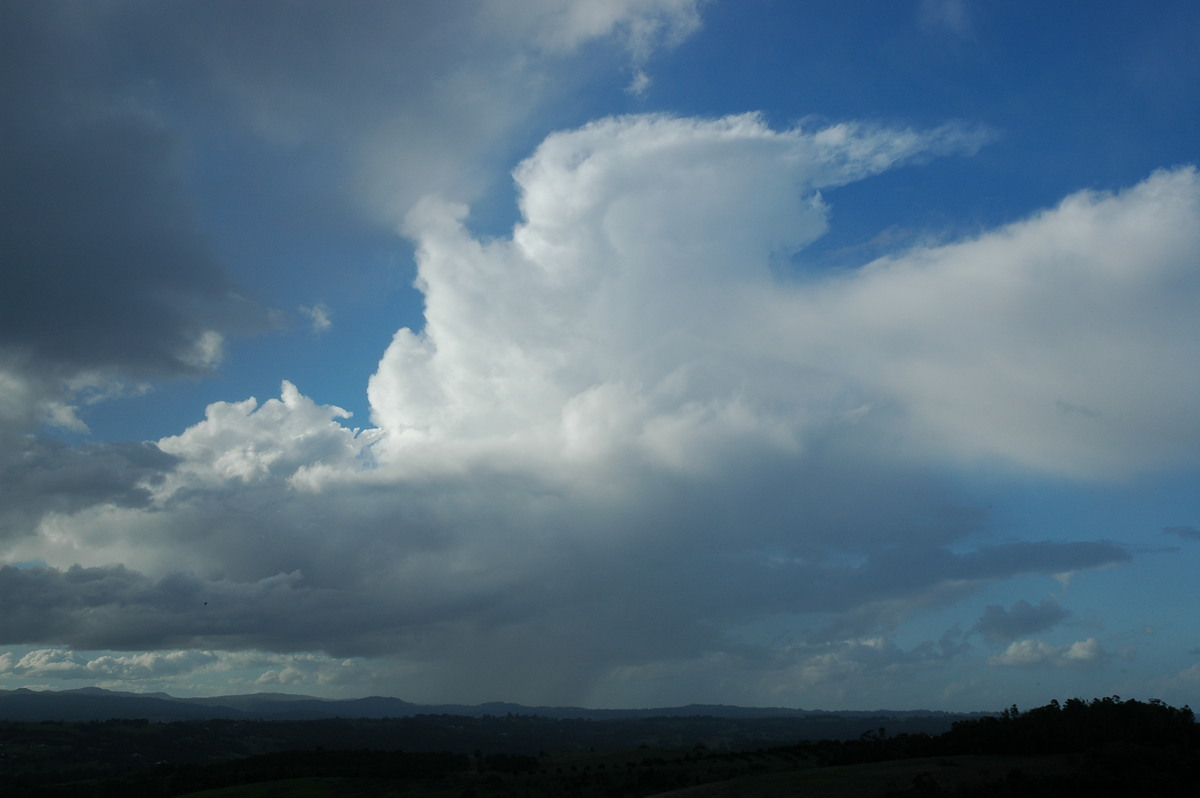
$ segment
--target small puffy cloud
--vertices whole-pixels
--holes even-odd
[[[998,605],[988,605],[974,629],[981,632],[988,641],[998,642],[1010,640],[1043,631],[1052,627],[1071,615],[1055,601],[1044,599],[1036,607],[1023,600],[1019,601],[1008,610]]]
[[[1096,638],[1087,638],[1089,639],[1074,642],[1061,654],[1060,661],[1063,666],[1084,669],[1091,669],[1104,664],[1108,656]]]
[[[1058,649],[1040,641],[1030,640],[1014,641],[1002,654],[993,656],[989,660],[989,664],[1011,667],[1021,667],[1042,664],[1052,659],[1056,652],[1061,653],[1062,649]]]
[[[1196,686],[1200,686],[1200,664],[1195,664],[1180,672],[1174,677],[1175,681],[1195,689]]]
[[[652,82],[651,78],[643,71],[639,69],[635,73],[633,78],[626,88],[627,93],[631,94],[638,97],[645,97]]]
[[[989,665],[1005,667],[1028,667],[1049,666],[1082,670],[1091,670],[1102,666],[1108,661],[1108,655],[1096,638],[1089,638],[1063,646],[1055,646],[1036,640],[1024,640],[1012,642],[1003,653],[988,658]]]
[[[300,306],[299,311],[310,320],[312,332],[317,333],[321,333],[329,330],[332,326],[328,308],[322,302],[312,306]]]

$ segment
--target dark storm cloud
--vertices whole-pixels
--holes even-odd
[[[93,387],[105,380],[199,374],[210,369],[219,355],[221,335],[263,325],[263,313],[238,296],[227,270],[216,260],[188,199],[180,144],[173,133],[137,99],[146,79],[119,62],[119,38],[106,39],[108,21],[103,8],[82,4],[4,3],[0,9],[0,76],[5,130],[0,165],[4,188],[0,196],[0,251],[4,264],[0,280],[0,366],[33,384],[28,400],[53,398],[54,387]]]
[[[1017,602],[1008,610],[999,605],[988,605],[974,628],[981,633],[991,642],[1005,642],[1029,636],[1052,627],[1068,617],[1070,613],[1054,601],[1044,599],[1036,607],[1023,600]]]
[[[297,647],[304,649],[330,648],[328,634],[339,626],[344,639],[362,632],[361,605],[355,611],[345,603],[349,596],[337,596],[305,585],[299,574],[280,574],[250,583],[201,580],[188,574],[172,574],[156,580],[123,566],[86,567],[74,566],[68,569],[0,567],[0,598],[7,610],[0,622],[0,641],[7,643],[30,639],[64,643],[82,649],[159,649],[178,645],[219,646],[227,649]],[[387,624],[385,619],[375,614],[372,624]]]

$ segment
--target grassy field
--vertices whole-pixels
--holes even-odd
[[[1067,776],[1079,767],[1067,757],[963,756],[917,759],[819,768],[769,755],[739,765],[708,757],[694,757],[681,752],[655,751],[651,752],[614,752],[547,758],[539,773],[506,776],[469,774],[445,779],[403,783],[374,779],[322,778],[290,779],[187,794],[186,798],[332,798],[336,796],[396,796],[439,798],[491,798],[495,796],[652,796],[656,798],[780,798],[799,795],[815,798],[875,798],[906,793],[914,795],[946,793],[962,788],[979,789],[998,782],[1015,787],[1014,782],[1054,775]],[[690,786],[658,792],[646,792],[648,785],[635,772],[648,759],[663,781],[692,782]]]
[[[1077,767],[1064,756],[1039,757],[991,756],[953,756],[817,768],[748,776],[660,793],[655,798],[777,798],[799,795],[811,798],[866,798],[907,793],[915,795],[948,793],[962,788],[981,789],[1000,780],[1007,784],[1025,779],[1072,773]]]

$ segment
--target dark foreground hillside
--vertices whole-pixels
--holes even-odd
[[[680,798],[754,795],[867,796],[1028,796],[1084,794],[1098,796],[1193,796],[1200,779],[1200,734],[1191,710],[1112,697],[1085,702],[1077,698],[1020,713],[1015,706],[995,716],[961,720],[942,733],[872,727],[853,739],[778,739],[788,728],[779,720],[684,717],[589,721],[516,716],[481,718],[434,716],[401,719],[276,722],[214,721],[154,724],[143,721],[0,724],[0,795],[9,796],[360,796],[644,796],[668,794]],[[463,749],[471,741],[488,740],[486,747]]]

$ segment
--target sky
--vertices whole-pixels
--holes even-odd
[[[577,0],[356,2],[0,2],[0,203],[0,689],[106,689],[188,696],[282,691],[328,697],[391,695],[411,701],[629,707],[714,703],[830,709],[986,710],[1108,695],[1200,702],[1200,97],[1200,5],[1190,1],[1013,3],[996,0]]]

